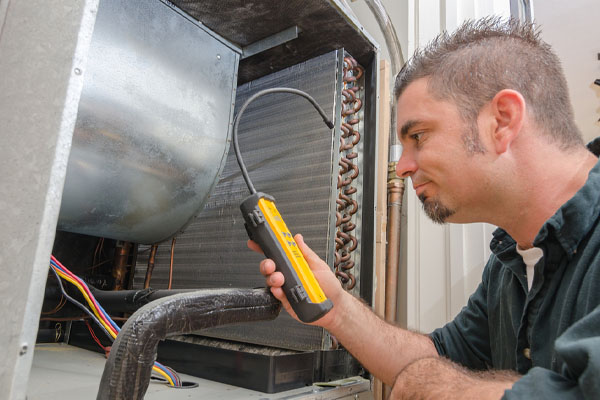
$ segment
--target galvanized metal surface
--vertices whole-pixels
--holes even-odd
[[[335,150],[339,144],[339,123],[334,135],[325,125],[317,112],[304,98],[287,94],[273,94],[256,100],[246,111],[240,124],[239,139],[240,149],[252,180],[257,190],[267,193],[275,197],[278,208],[292,233],[302,233],[310,246],[332,266],[333,260],[333,240],[330,236],[330,224],[335,224],[335,196],[331,193],[336,191],[339,154]],[[232,150],[229,155],[220,181],[211,195],[203,212],[178,238],[175,250],[173,288],[236,287],[253,287],[264,286],[264,280],[257,269],[262,256],[252,252],[246,247],[247,236],[238,205],[249,195]],[[302,89],[315,98],[331,118],[342,94],[337,82],[339,72],[338,52],[333,52],[239,87],[236,103],[240,105],[252,94],[261,89],[280,86]],[[285,312],[276,321],[220,328],[210,331],[210,335],[240,341],[300,350],[322,349],[327,339],[322,328],[298,324]],[[150,287],[164,287],[167,279],[169,252],[165,246],[159,246]],[[140,253],[136,270],[135,287],[142,286],[147,260],[148,251]]]
[[[234,96],[239,50],[225,44],[206,29],[166,3],[157,0],[140,2],[121,0],[105,0],[100,3],[94,32],[67,173],[59,221],[59,229],[68,231],[141,243],[153,243],[169,238],[185,225],[201,208],[222,167],[228,146],[227,140]]]
[[[30,385],[27,391],[27,400],[42,400],[57,398],[64,400],[82,400],[95,399],[106,358],[101,354],[62,344],[44,344],[36,346]],[[198,383],[198,387],[187,389],[172,389],[161,383],[151,383],[144,399],[150,400],[171,399],[169,400],[188,399],[241,400],[251,399],[260,400],[321,400],[348,399],[373,400],[369,381],[358,377],[347,380],[330,383],[330,387],[310,386],[278,393],[268,394],[181,374],[182,381]]]
[[[337,0],[294,0],[278,1],[244,0],[212,1],[208,0],[174,0],[173,2],[209,28],[242,47],[266,38],[293,26],[298,26],[302,31],[298,38],[267,50],[254,57],[248,57],[240,63],[239,83],[245,83],[337,49],[344,48],[356,58],[362,65],[366,65],[371,61],[378,46],[355,18],[346,14],[345,7]]]
[[[78,102],[82,90],[87,52],[92,34],[98,1],[92,0],[75,2],[62,0],[32,1],[13,1],[1,0],[0,5],[0,126],[0,134],[3,144],[0,148],[0,169],[3,191],[0,201],[0,210],[4,227],[0,233],[0,262],[4,279],[0,280],[0,315],[3,322],[0,337],[0,351],[2,355],[0,363],[0,399],[25,399],[26,392],[48,267],[49,258],[53,242]]]
[[[243,52],[242,59],[244,59],[251,56],[298,38],[298,34],[302,31],[296,26],[292,26],[294,27],[289,28],[253,43],[243,47]]]

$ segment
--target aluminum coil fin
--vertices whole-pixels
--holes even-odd
[[[58,226],[62,230],[141,243],[154,243],[171,237],[201,210],[208,194],[216,183],[228,149],[228,137],[240,52],[166,2],[153,1],[102,0],[100,4],[91,45],[66,178]]]
[[[335,202],[339,154],[339,122],[333,134],[310,104],[302,97],[289,94],[272,94],[258,99],[249,106],[240,122],[239,139],[240,149],[252,180],[257,190],[275,196],[278,208],[292,233],[302,233],[307,243],[332,266],[333,260],[333,238],[335,223]],[[257,268],[263,256],[250,251],[246,246],[247,237],[239,205],[249,194],[236,161],[232,147],[220,180],[202,212],[177,239],[174,256],[173,288],[263,287],[265,283]],[[306,91],[322,106],[328,116],[333,119],[341,97],[338,81],[340,66],[340,51],[335,51],[240,86],[237,91],[236,105],[240,106],[249,96],[260,90],[273,87],[290,87]],[[300,350],[322,349],[328,340],[322,328],[297,323],[285,312],[276,321],[239,325],[208,330],[205,335],[244,342]],[[153,288],[165,287],[168,279],[170,248],[166,245],[158,248],[151,284]],[[136,270],[135,286],[140,287],[143,283],[148,253],[141,249]]]

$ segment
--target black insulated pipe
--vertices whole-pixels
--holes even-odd
[[[129,318],[114,342],[101,379],[97,400],[123,400],[142,399],[148,387],[153,364],[155,360],[159,341],[176,334],[189,334],[205,328],[228,324],[254,321],[271,320],[277,317],[281,308],[281,303],[273,297],[268,289],[207,289],[184,293],[158,299],[142,307]]]
[[[88,283],[88,287],[98,303],[108,312],[112,314],[117,313],[133,313],[143,306],[155,300],[176,294],[193,292],[199,289],[151,289],[153,288],[114,291],[115,290],[99,290]],[[59,304],[63,295],[58,286],[51,285],[47,285],[45,290],[44,301],[46,302],[44,311],[51,309]],[[72,315],[76,318],[81,317],[81,310],[69,303],[62,307],[59,316],[64,317]],[[84,299],[78,294],[73,296],[81,301]]]
[[[199,289],[174,289],[176,290],[146,288],[148,289],[110,291],[97,289],[88,284],[90,290],[98,302],[107,311],[114,313],[133,313],[145,305],[160,298],[171,296],[176,294],[187,293],[191,293]]]

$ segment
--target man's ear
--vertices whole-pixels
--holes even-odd
[[[492,113],[495,120],[495,128],[492,134],[493,144],[498,155],[499,154],[506,152],[521,130],[525,121],[526,111],[526,103],[524,97],[517,91],[510,89],[503,89],[495,95],[490,104]]]

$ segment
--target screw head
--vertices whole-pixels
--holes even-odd
[[[218,55],[216,56],[219,61],[221,59],[221,55],[220,54],[216,54]]]
[[[19,355],[22,356],[26,354],[28,349],[28,345],[26,344],[22,344],[20,351],[19,350]]]
[[[76,68],[75,67],[74,72],[76,75],[81,75],[82,71],[80,68]]]

